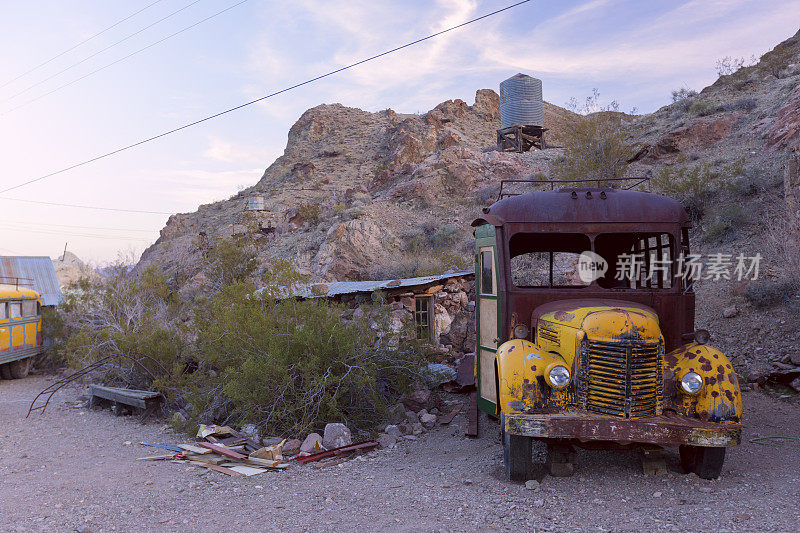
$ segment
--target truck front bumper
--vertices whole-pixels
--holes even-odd
[[[668,446],[687,445],[710,447],[725,447],[739,445],[741,436],[741,424],[725,422],[721,423],[707,422],[678,415],[661,415],[653,417],[633,419],[623,419],[603,416],[587,412],[571,412],[560,414],[537,414],[509,413],[505,415],[505,431],[511,434],[541,438],[574,439],[584,442],[613,442],[619,444],[642,443]]]

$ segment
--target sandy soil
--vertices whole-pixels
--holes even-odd
[[[754,437],[769,435],[799,436],[800,406],[778,401],[759,393],[745,393],[746,427],[743,446],[730,450],[721,479],[713,482],[678,473],[677,452],[667,455],[668,474],[643,477],[634,452],[579,451],[577,474],[571,478],[543,478],[539,489],[533,490],[504,481],[497,423],[482,418],[482,437],[472,440],[459,436],[466,419],[457,418],[451,427],[441,427],[394,449],[377,451],[338,466],[323,469],[296,466],[285,472],[267,473],[247,478],[234,478],[182,464],[140,462],[134,458],[153,454],[153,449],[136,444],[140,441],[175,443],[186,441],[157,422],[142,424],[136,417],[115,417],[109,410],[90,411],[74,401],[85,391],[79,385],[59,393],[45,414],[24,418],[30,400],[54,378],[36,375],[23,380],[0,382],[0,528],[4,531],[299,531],[459,531],[467,530],[586,531],[800,531],[800,444],[765,446],[748,442]]]

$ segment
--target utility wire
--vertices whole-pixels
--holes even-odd
[[[93,210],[98,210],[116,212],[121,212],[147,214],[167,215],[171,215],[175,213],[158,211],[144,210],[114,208],[95,206],[81,205],[32,200],[16,198],[0,197],[0,200],[13,201],[35,204],[64,207],[79,208]]]
[[[524,0],[446,29],[356,62],[277,91],[206,117],[161,133],[134,143],[50,173],[1,190],[0,194],[37,182],[94,162],[172,134],[227,114],[300,87],[317,81],[393,53],[487,18],[529,2],[531,0]]]
[[[10,225],[16,228],[20,227],[37,226],[43,226],[47,229],[52,227],[59,228],[72,228],[96,230],[107,231],[121,231],[138,232],[151,233],[157,230],[149,230],[133,228],[123,228],[99,226],[86,226],[78,225],[58,224],[38,222],[33,222],[5,219],[7,220],[0,220],[0,224],[5,225]]]
[[[12,83],[33,72],[59,58],[73,50],[90,41],[146,10],[156,4],[160,3],[163,0],[156,0],[108,27],[67,49],[12,79],[0,85],[1,89]]]
[[[195,0],[187,5],[174,11],[162,18],[121,39],[75,63],[33,84],[11,96],[3,100],[1,103],[5,103],[54,78],[80,65],[102,53],[124,42],[133,37],[142,33],[148,29],[164,21],[198,3],[203,0]]]
[[[250,0],[242,0],[228,7],[184,28],[112,62],[92,71],[23,103],[4,112],[0,116],[4,116],[54,93],[59,91],[117,64],[122,62],[163,42],[189,30],[234,8]]]

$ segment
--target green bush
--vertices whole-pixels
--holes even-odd
[[[651,185],[658,192],[674,198],[684,204],[693,220],[698,221],[702,218],[709,202],[714,195],[712,182],[716,175],[707,164],[691,167],[678,167],[664,166],[651,180]]]
[[[608,185],[607,179],[623,177],[635,150],[631,142],[631,122],[625,114],[618,111],[619,107],[616,101],[605,107],[599,106],[599,94],[595,88],[592,96],[587,98],[582,109],[578,109],[577,100],[573,98],[567,105],[572,111],[585,114],[565,133],[563,157],[552,164],[551,173],[557,180],[596,180],[599,185]]]
[[[300,301],[253,297],[252,285],[234,284],[225,288],[197,312],[197,357],[199,368],[191,377],[193,393],[187,396],[190,415],[198,421],[226,417],[239,423],[255,423],[271,434],[293,434],[321,428],[325,422],[341,421],[355,428],[370,429],[385,417],[388,410],[416,376],[421,364],[420,353],[409,339],[400,344],[398,335],[390,329],[386,309],[377,307],[370,309],[363,316],[344,321],[345,308],[322,299]]]
[[[719,207],[712,213],[707,216],[704,226],[705,237],[710,241],[722,241],[734,235],[737,229],[748,223],[748,218],[740,206],[736,204],[728,204]]]
[[[742,295],[755,307],[761,309],[773,306],[786,301],[797,293],[800,288],[800,281],[793,279],[779,281],[757,280],[748,284]]]

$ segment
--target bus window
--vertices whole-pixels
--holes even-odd
[[[26,300],[22,302],[23,308],[23,316],[29,317],[37,316],[37,302],[34,300]]]
[[[2,302],[1,304],[0,302],[0,320],[7,319],[8,317],[8,305],[6,302]]]
[[[9,305],[9,318],[13,319],[22,317],[22,302],[11,302],[7,305]]]

